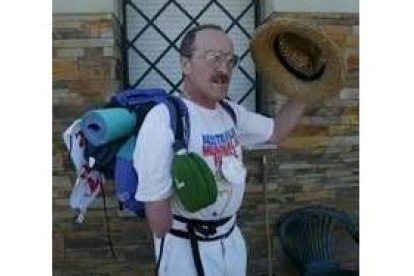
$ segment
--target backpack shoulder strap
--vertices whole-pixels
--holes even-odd
[[[236,114],[234,110],[229,103],[223,100],[222,100],[219,102],[220,104],[227,113],[229,114],[233,121],[236,126],[237,126],[237,118]]]
[[[173,131],[175,139],[173,147],[175,153],[176,152],[181,149],[188,149],[188,143],[190,135],[188,108],[182,100],[182,99],[176,96],[170,96],[172,95],[166,97],[164,102],[169,110],[171,127]]]
[[[170,95],[166,97],[164,102],[168,108],[170,115],[170,121],[172,129],[174,133],[175,141],[173,147],[175,152],[181,149],[187,149],[190,135],[190,124],[188,111],[187,107],[183,101],[180,97]],[[218,102],[230,116],[234,122],[235,125],[237,125],[237,119],[236,114],[234,110],[229,103],[223,101]]]

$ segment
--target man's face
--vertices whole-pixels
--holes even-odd
[[[205,100],[207,104],[211,104],[225,98],[227,95],[234,63],[233,46],[232,42],[228,35],[221,31],[213,29],[207,29],[201,31],[196,34],[195,45],[195,50],[190,58],[184,58],[182,64],[183,73],[185,74],[188,85],[188,93],[203,104]]]

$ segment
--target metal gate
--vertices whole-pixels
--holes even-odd
[[[240,103],[250,110],[257,110],[258,97],[259,93],[256,83],[256,72],[249,51],[249,43],[252,34],[259,21],[259,1],[249,0],[123,0],[123,31],[124,85],[126,89],[138,87],[144,88],[161,87],[170,93],[179,92],[183,80],[179,64],[179,46],[185,33],[193,27],[203,23],[214,23],[222,26],[233,40],[235,51],[240,57],[240,63],[234,70],[229,89],[229,98],[233,101]]]

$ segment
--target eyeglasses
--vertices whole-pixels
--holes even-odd
[[[226,54],[220,51],[214,50],[207,50],[201,55],[202,59],[203,57],[209,65],[210,66],[214,68],[218,68],[225,61],[225,65],[229,68],[235,68],[237,65],[239,61],[239,57],[237,55],[233,54]]]

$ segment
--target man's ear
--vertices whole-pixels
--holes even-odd
[[[189,58],[185,57],[181,57],[180,59],[180,63],[183,74],[186,75],[190,73],[191,71],[191,63]]]

